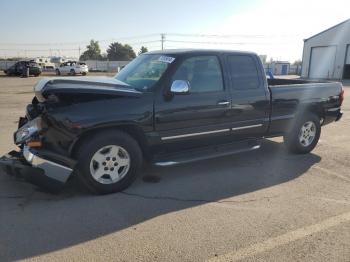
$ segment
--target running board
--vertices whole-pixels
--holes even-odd
[[[250,151],[254,150],[259,149],[261,144],[259,140],[252,139],[238,142],[234,142],[229,144],[218,145],[191,150],[178,152],[171,154],[165,154],[157,156],[153,162],[153,165],[158,166],[171,166],[193,162],[203,160],[224,156]]]

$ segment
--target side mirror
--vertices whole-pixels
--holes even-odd
[[[174,80],[172,84],[170,90],[172,93],[177,94],[188,94],[190,90],[190,85],[188,81],[182,80]]]

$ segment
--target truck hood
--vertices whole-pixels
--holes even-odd
[[[39,81],[34,87],[34,91],[37,98],[40,102],[45,101],[47,96],[51,94],[101,94],[105,95],[126,96],[140,96],[142,93],[136,90],[127,84],[116,79],[111,77],[58,77],[56,78],[45,78]]]

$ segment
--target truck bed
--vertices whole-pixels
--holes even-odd
[[[282,133],[289,128],[288,126],[291,120],[299,113],[303,112],[306,107],[312,107],[326,117],[328,111],[333,111],[340,110],[339,96],[342,91],[342,84],[338,82],[319,81],[300,79],[268,79],[268,83],[271,97],[271,124],[269,129],[270,133]],[[335,120],[325,117],[325,125],[328,121]]]

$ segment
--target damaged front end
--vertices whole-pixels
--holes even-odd
[[[50,192],[55,193],[59,192],[63,187],[72,173],[72,168],[55,163],[40,156],[34,152],[28,147],[25,145],[21,151],[12,151],[5,155],[0,158],[0,166],[4,172],[10,175],[25,179],[27,181],[40,187],[45,189]]]
[[[19,147],[18,151],[13,151],[0,158],[0,166],[6,173],[19,176],[24,178],[28,181],[52,191],[57,192],[66,182],[71,175],[76,165],[76,160],[72,158],[72,147],[79,137],[84,127],[79,121],[84,121],[90,117],[98,119],[100,115],[94,113],[103,107],[94,105],[90,111],[88,104],[100,101],[108,101],[114,99],[118,99],[123,97],[127,99],[140,97],[142,93],[113,78],[85,78],[65,78],[41,79],[34,87],[35,98],[34,96],[32,103],[27,106],[26,111],[26,116],[19,119],[18,129],[14,134],[14,143]]]
[[[14,134],[13,139],[18,148],[1,157],[0,158],[0,168],[7,174],[21,178],[46,190],[53,193],[59,192],[63,187],[72,173],[75,163],[72,159],[64,157],[46,149],[43,145],[42,139],[48,127],[43,118],[44,109],[42,105],[37,102],[36,98],[33,98],[34,103],[27,106],[26,117],[20,117],[18,126],[18,130]]]

